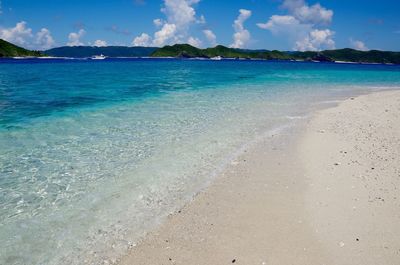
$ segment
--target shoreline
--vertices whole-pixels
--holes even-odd
[[[204,190],[197,194],[194,199],[177,212],[171,215],[157,228],[149,233],[121,260],[120,264],[289,264],[295,261],[299,264],[345,264],[345,260],[357,256],[355,246],[344,239],[328,240],[331,233],[338,234],[345,228],[345,224],[335,225],[326,225],[326,215],[333,220],[340,219],[330,215],[330,207],[315,206],[315,201],[324,201],[327,192],[317,188],[316,183],[320,183],[324,178],[319,179],[316,173],[336,166],[325,166],[325,159],[333,159],[321,154],[320,146],[325,146],[326,140],[320,140],[318,145],[310,144],[316,136],[326,136],[331,134],[314,130],[317,126],[321,126],[321,121],[336,122],[326,118],[336,111],[338,116],[343,115],[341,108],[347,107],[354,111],[354,102],[363,102],[382,95],[381,101],[390,95],[392,101],[400,97],[400,91],[384,91],[360,96],[352,99],[345,100],[336,107],[317,111],[312,118],[282,134],[271,134],[253,147],[247,148]],[[345,184],[343,181],[328,189],[338,190],[338,195],[329,197],[334,206],[337,198],[347,198],[346,191],[339,188]],[[365,257],[362,264],[373,264],[374,259],[364,252]],[[368,224],[376,222],[376,218],[368,217],[364,223]],[[383,218],[387,219],[394,209],[388,208]],[[400,242],[394,238],[391,242],[392,246],[400,247]],[[337,146],[331,144],[323,151],[334,150]],[[317,167],[315,163],[308,163],[310,157],[320,163]],[[399,258],[398,253],[387,258],[393,262],[395,257]],[[362,245],[370,251],[372,242]],[[368,210],[368,201],[361,205]],[[399,232],[400,225],[391,227]],[[361,242],[359,234],[356,242]],[[353,216],[349,215],[347,219],[352,220]]]
[[[368,62],[346,61],[324,61],[306,60],[284,59],[275,59],[253,58],[242,58],[226,57],[217,60],[212,58],[194,57],[183,58],[179,57],[151,57],[147,56],[139,57],[106,57],[105,59],[97,60],[90,57],[68,57],[46,56],[37,57],[33,56],[28,56],[24,57],[4,57],[0,58],[0,62],[3,61],[19,61],[40,60],[47,61],[45,60],[76,61],[98,61],[127,60],[180,60],[203,61],[245,61],[268,62],[276,62],[299,63],[311,63],[334,64],[338,64],[369,65],[400,66],[400,64],[392,63]]]

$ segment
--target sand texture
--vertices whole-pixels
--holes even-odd
[[[332,264],[393,265],[400,264],[400,205],[399,201],[400,173],[400,92],[391,91],[366,95],[346,100],[337,107],[320,111],[301,125],[284,133],[267,137],[246,151],[236,160],[204,191],[200,193],[180,211],[172,215],[158,228],[150,233],[122,259],[121,264],[180,264],[185,265],[216,264],[270,264],[289,265]]]

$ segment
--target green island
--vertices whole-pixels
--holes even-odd
[[[46,55],[57,57],[87,58],[102,54],[107,57],[148,57],[159,48],[153,47],[138,47],[116,46],[107,46],[103,47],[87,46],[65,46],[54,48],[44,51]]]
[[[176,44],[172,46],[166,46],[155,51],[152,55],[154,57],[169,57],[192,58],[211,58],[219,56],[223,58],[230,58],[255,59],[255,58],[268,60],[272,59],[289,60],[293,58],[290,54],[274,50],[275,51],[257,50],[247,50],[230,48],[220,45],[213,48],[201,49],[192,46],[188,44]]]
[[[22,48],[4,40],[0,39],[0,58],[5,57],[38,57],[43,56],[43,53],[39,51],[33,51]]]
[[[260,50],[247,50],[230,48],[220,45],[213,48],[201,49],[192,46],[188,44],[178,44],[171,46],[166,46],[155,51],[152,55],[154,57],[164,57],[197,58],[211,58],[219,56],[223,58],[252,59],[279,60],[294,60],[317,61],[332,62],[336,61],[343,62],[370,63],[400,64],[400,52],[378,51],[380,50],[361,51],[347,48],[334,50],[327,50],[319,52],[312,51],[302,52],[288,52],[273,50],[274,51]]]
[[[400,52],[381,51],[379,50],[361,51],[348,48],[343,49],[319,51],[310,51],[302,52],[298,51],[258,50],[253,50],[229,48],[221,45],[212,48],[200,49],[188,44],[177,44],[160,48],[152,47],[136,47],[114,46],[103,47],[81,46],[67,47],[67,46],[55,48],[44,51],[31,51],[15,45],[0,38],[0,58],[19,57],[37,57],[48,56],[59,57],[88,58],[93,56],[102,54],[107,57],[156,57],[193,58],[221,58],[244,59],[278,60],[332,62],[374,63],[387,64],[400,64]]]

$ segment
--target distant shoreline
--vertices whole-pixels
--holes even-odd
[[[345,61],[327,61],[305,60],[295,60],[291,59],[289,60],[254,58],[231,58],[222,58],[218,61],[251,61],[274,62],[278,62],[301,63],[315,63],[338,64],[346,64],[369,65],[379,65],[396,66],[400,64],[390,63],[361,62]],[[84,61],[99,61],[91,58],[92,57],[68,57],[46,56],[37,56],[39,57],[32,56],[28,56],[24,57],[23,56],[19,57],[0,57],[0,62],[9,61],[20,61],[27,60],[25,61],[34,60],[51,60]],[[182,60],[205,61],[217,61],[212,58],[195,57],[191,58],[173,57],[147,57],[108,57],[101,61],[120,60],[129,60],[133,59],[148,60],[158,60],[156,59],[165,60]]]
[[[22,48],[4,40],[0,39],[0,58],[13,58],[17,59],[30,58],[78,58],[82,59],[91,58],[98,60],[102,60],[106,58],[173,58],[210,60],[271,60],[294,61],[331,62],[347,63],[390,64],[400,64],[400,52],[383,51],[375,50],[363,51],[346,48],[344,49],[317,51],[290,51],[268,50],[255,50],[231,48],[221,45],[210,48],[202,49],[186,44],[176,44],[172,46],[156,47],[143,47],[111,46],[100,47],[92,46],[65,46],[42,51],[33,51]]]

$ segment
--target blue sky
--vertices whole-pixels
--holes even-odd
[[[240,48],[292,50],[316,50],[349,47],[362,49],[400,50],[400,0],[352,0],[344,1],[322,0],[318,1],[310,0],[159,0],[40,0],[33,1],[23,0],[0,0],[1,5],[0,24],[0,37],[22,46],[34,49],[45,49],[58,46],[71,45],[125,45],[162,46],[168,44],[188,42],[198,47],[208,47],[217,44]]]

